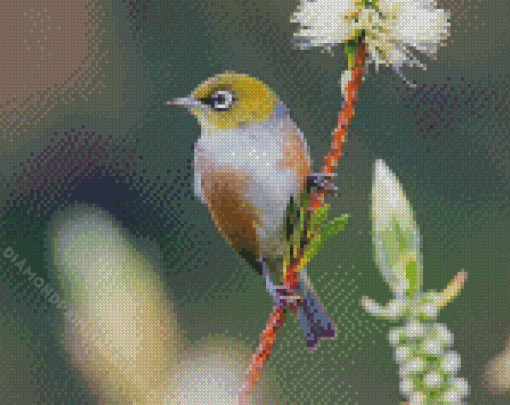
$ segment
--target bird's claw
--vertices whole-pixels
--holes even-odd
[[[332,191],[336,191],[339,189],[333,185],[331,181],[332,177],[337,175],[333,173],[316,173],[307,177],[308,183],[308,188],[317,187],[318,190]]]
[[[291,309],[297,309],[301,300],[301,296],[295,294],[293,290],[288,288],[284,286],[276,286],[276,290],[277,304],[286,308]]]

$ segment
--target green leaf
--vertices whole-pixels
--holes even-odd
[[[349,215],[345,214],[340,217],[337,217],[325,226],[323,228],[320,234],[313,238],[310,243],[306,250],[305,257],[306,262],[309,262],[312,258],[316,256],[319,251],[323,248],[325,241],[326,241],[334,236],[342,230],[343,230],[348,220],[348,216]]]
[[[355,66],[356,53],[358,50],[358,45],[363,42],[364,30],[360,29],[356,29],[356,38],[348,40],[344,47],[344,50],[348,57],[348,69],[353,70]]]
[[[312,239],[307,248],[305,254],[304,258],[307,264],[319,251],[323,247],[324,243],[321,238],[321,236],[316,236],[316,237]]]
[[[345,46],[344,48],[346,55],[347,53],[348,61],[348,66],[349,70],[353,70],[355,63],[355,56],[357,48],[356,43],[355,41],[351,40],[349,40]]]
[[[328,223],[323,229],[321,233],[323,236],[324,241],[325,241],[331,238],[343,230],[348,220],[348,214],[344,214],[340,217],[337,217]]]
[[[316,211],[311,219],[310,223],[310,227],[312,232],[317,233],[319,232],[327,217],[328,212],[330,205],[328,204],[324,204],[326,205],[322,206]]]

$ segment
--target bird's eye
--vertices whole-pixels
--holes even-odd
[[[223,111],[227,110],[232,107],[235,99],[233,94],[231,92],[224,90],[214,92],[211,96],[210,103],[212,108],[216,110]]]

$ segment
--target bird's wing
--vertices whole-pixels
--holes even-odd
[[[204,195],[203,190],[201,184],[202,179],[201,178],[201,174],[203,162],[203,153],[202,149],[200,145],[200,139],[194,145],[195,152],[194,153],[194,192],[195,198],[200,199],[202,203],[207,204]]]

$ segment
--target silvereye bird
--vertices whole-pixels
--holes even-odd
[[[298,297],[285,295],[293,292],[283,288],[283,258],[286,247],[285,229],[290,200],[299,201],[301,193],[314,182],[325,184],[323,177],[311,174],[312,163],[304,136],[290,117],[288,109],[271,89],[259,80],[249,76],[226,71],[201,83],[189,97],[176,99],[166,104],[184,106],[197,118],[201,128],[201,135],[195,145],[194,166],[194,195],[208,206],[212,217],[219,230],[236,252],[264,277],[267,289],[276,304],[289,304],[284,300]],[[320,338],[333,338],[337,335],[333,323],[318,300],[307,278],[306,271],[301,271],[300,276],[301,303],[297,315],[309,349],[316,349]],[[272,282],[271,275],[278,281],[276,285]]]

